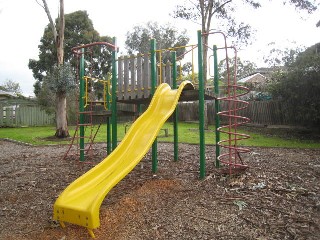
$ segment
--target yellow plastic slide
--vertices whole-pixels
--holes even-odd
[[[109,191],[133,169],[141,160],[149,150],[151,146],[158,134],[162,126],[174,111],[179,99],[181,92],[185,89],[193,89],[192,85],[189,81],[185,81],[180,84],[178,89],[172,90],[168,84],[164,83],[159,85],[148,108],[133,124],[117,148],[107,157],[100,163],[81,176],[72,183],[63,191],[54,204],[54,212],[53,216],[54,220],[58,220],[64,228],[64,221],[86,227],[89,231],[90,235],[94,237],[92,230],[100,226],[99,211],[102,202]]]

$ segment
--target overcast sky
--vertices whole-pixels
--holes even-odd
[[[9,80],[19,83],[25,96],[33,95],[33,87],[34,81],[31,70],[27,67],[29,59],[38,59],[38,46],[45,27],[49,22],[43,9],[33,0],[0,0],[0,28],[1,32],[0,49],[0,85]],[[237,11],[239,20],[249,23],[256,32],[252,45],[240,51],[239,55],[242,60],[249,60],[256,63],[260,68],[263,58],[269,49],[267,47],[268,43],[275,42],[277,47],[281,47],[310,46],[320,41],[320,28],[316,28],[315,24],[320,20],[320,9],[312,16],[296,10],[290,5],[283,6],[278,0],[273,0],[273,2],[265,1],[263,8],[256,10],[241,7]],[[169,16],[177,3],[183,3],[183,0],[146,0],[124,1],[86,0],[65,0],[65,13],[70,13],[79,10],[86,10],[96,29],[101,35],[116,36],[121,52],[125,52],[124,45],[125,35],[134,26],[143,24],[149,21],[155,21],[161,24],[171,23],[182,29],[186,29],[191,39],[190,44],[196,44],[197,31],[201,27],[193,23],[174,19]],[[53,18],[57,18],[58,6],[58,0],[47,0]]]

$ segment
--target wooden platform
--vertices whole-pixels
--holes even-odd
[[[199,100],[199,90],[186,90],[182,92],[180,98],[179,97],[179,102],[182,102],[195,101]],[[149,98],[143,98],[125,99],[118,99],[117,102],[119,102],[129,104],[149,104],[151,100],[151,96],[147,97]],[[212,93],[210,95],[208,91],[204,96],[205,100],[214,100],[215,98]]]

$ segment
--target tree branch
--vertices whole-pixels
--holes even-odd
[[[64,42],[64,32],[65,28],[64,9],[64,0],[60,0],[59,19],[57,35],[56,41],[57,51],[58,64],[62,64],[63,62],[64,52],[63,48]]]
[[[195,4],[192,0],[188,0],[191,4],[192,5],[196,8],[198,8],[197,4]]]
[[[43,4],[43,6],[42,6],[44,9],[46,13],[51,26],[54,37],[55,43],[57,40],[57,30],[54,23],[49,10],[46,0],[42,0]]]
[[[210,14],[210,18],[216,13],[221,10],[224,6],[233,1],[231,0],[229,0],[225,2],[215,9],[215,11],[214,11]]]
[[[39,3],[38,0],[35,0],[37,4],[43,8],[44,9],[45,9],[44,6]]]

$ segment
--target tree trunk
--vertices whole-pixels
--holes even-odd
[[[207,130],[209,129],[209,125],[208,112],[208,104],[206,100],[204,103],[204,129]]]
[[[208,35],[204,35],[206,36],[203,36],[203,75],[204,85],[204,89],[206,89],[207,83],[208,66],[207,68],[208,64],[207,60],[208,58]]]
[[[66,94],[57,94],[56,97],[56,131],[55,136],[59,138],[63,138],[68,137],[70,136],[68,130],[67,122],[66,99]]]
[[[64,138],[69,136],[67,121],[66,97],[66,93],[61,92],[57,92],[56,95],[56,131],[55,136],[59,138]],[[57,64],[61,66],[64,62],[64,32],[65,28],[64,7],[64,0],[60,0],[60,8],[59,17],[58,28],[56,31],[57,33],[55,41],[57,50]]]

